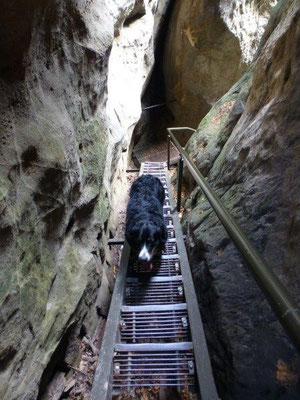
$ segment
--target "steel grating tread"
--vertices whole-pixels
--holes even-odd
[[[164,344],[165,350],[161,350],[161,346],[154,346],[133,345],[126,347],[117,348],[117,353],[115,357],[114,370],[114,385],[118,387],[155,386],[194,386],[196,382],[194,370],[194,360],[191,342],[187,346],[174,346],[174,344],[167,348],[166,344]],[[141,350],[137,351],[138,346]]]
[[[121,310],[126,312],[127,310],[128,312],[135,311],[167,311],[172,310],[170,311],[177,310],[186,310],[187,308],[186,302],[182,304],[172,305],[167,305],[147,306],[124,306],[124,304],[121,308]]]
[[[126,280],[127,283],[135,283],[135,284],[140,282],[145,284],[157,283],[179,282],[182,282],[182,276],[180,275],[172,277],[155,277],[157,276],[151,277],[145,276],[144,279],[140,279],[131,277],[128,277]]]
[[[176,351],[180,351],[193,350],[193,343],[191,342],[184,342],[182,343],[169,343],[165,344],[155,343],[151,344],[147,343],[139,344],[116,344],[115,349],[116,351],[120,351],[135,352],[140,351],[144,352],[148,351],[157,352],[161,351],[165,352]]]
[[[148,271],[149,276],[173,276],[180,275],[181,271],[180,267],[180,263],[179,256],[175,258],[169,259],[163,258],[165,259],[154,259],[152,263],[153,267],[150,273]],[[134,261],[129,262],[129,277],[140,276],[144,276],[143,274],[148,273],[145,267],[140,265]]]
[[[126,343],[142,343],[145,341],[154,342],[158,341],[171,342],[176,341],[186,341],[190,340],[190,335],[188,325],[188,317],[186,309],[169,310],[150,310],[152,311],[138,310],[126,311],[122,309],[121,314],[121,341],[126,341]]]

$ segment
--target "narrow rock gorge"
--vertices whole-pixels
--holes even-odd
[[[45,391],[58,370],[63,377],[77,362],[81,337],[92,337],[107,316],[114,280],[115,266],[107,242],[117,231],[120,207],[127,201],[126,168],[130,162],[134,145],[143,137],[149,141],[158,136],[163,140],[165,126],[189,126],[197,129],[192,137],[183,134],[180,138],[195,162],[274,270],[299,302],[300,218],[299,214],[300,66],[299,0],[105,0],[22,0],[4,0],[0,16],[0,264],[0,398],[4,400],[46,400]],[[299,357],[237,251],[189,174],[185,170],[185,182],[188,193],[184,206],[183,224],[187,235],[186,241],[219,395],[224,400],[270,399],[291,400],[299,398]],[[163,102],[157,113],[143,112],[142,106]]]
[[[122,198],[125,202],[124,171],[126,154],[131,133],[140,116],[141,108],[139,100],[149,77],[154,61],[153,53],[155,38],[167,6],[168,1],[117,0],[86,0],[82,1],[28,0],[21,3],[14,1],[4,1],[0,18],[1,33],[0,44],[1,136],[0,171],[1,205],[0,240],[1,251],[0,294],[0,399],[35,399],[42,396],[56,368],[64,370],[75,362],[78,350],[78,338],[84,334],[92,335],[101,318],[105,318],[113,285],[113,268],[106,244],[108,236],[115,232],[118,210],[114,205]],[[126,95],[133,76],[135,83],[130,88],[130,99]]]

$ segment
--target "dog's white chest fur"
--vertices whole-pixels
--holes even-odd
[[[145,244],[144,245],[141,250],[139,254],[139,259],[141,260],[150,261],[151,257]]]

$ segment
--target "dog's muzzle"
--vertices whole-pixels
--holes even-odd
[[[139,261],[142,265],[144,270],[149,272],[152,270],[153,266],[150,260],[151,260],[153,254],[150,254],[146,246],[147,245],[144,245],[138,256],[138,259]]]
[[[139,261],[142,262],[149,262],[151,260],[152,256],[149,252],[146,246],[147,245],[144,245],[138,256]]]

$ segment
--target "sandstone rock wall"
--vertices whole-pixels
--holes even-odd
[[[147,45],[148,69],[143,72],[145,82],[151,69],[153,45],[153,31],[157,29],[162,11],[162,2],[155,1],[109,0],[60,1],[56,0],[30,1],[25,0],[21,3],[7,0],[2,4],[0,19],[0,113],[1,135],[0,164],[0,343],[0,399],[34,399],[42,392],[56,365],[66,368],[66,363],[73,363],[76,352],[76,339],[82,330],[91,335],[98,322],[98,314],[105,315],[113,282],[112,269],[109,264],[109,256],[105,250],[108,231],[115,229],[110,212],[114,193],[110,189],[121,154],[126,147],[127,126],[120,120],[123,131],[117,135],[106,108],[107,98],[108,63],[112,48],[127,16],[132,25],[142,16],[137,11],[138,5],[143,9],[151,3],[153,24],[148,29],[147,43],[139,53],[141,58]],[[136,99],[142,94],[143,83],[135,87]],[[139,118],[136,113],[130,123]],[[133,39],[132,46],[137,46]]]
[[[108,150],[108,160],[113,159],[112,164],[115,168],[107,167],[105,171],[115,170],[116,174],[112,178],[110,188],[112,192],[112,210],[117,209],[117,205],[126,194],[126,185],[124,181],[124,170],[130,160],[132,148],[131,141],[134,130],[141,117],[142,112],[141,99],[149,81],[153,68],[155,60],[154,54],[158,35],[168,7],[169,0],[142,1],[137,0],[130,14],[126,19],[122,28],[114,39],[109,63],[108,76],[108,99],[106,111],[111,123],[110,136]],[[118,215],[112,214],[112,227],[116,223]],[[111,152],[116,154],[115,158],[110,156]]]
[[[174,116],[173,126],[188,126],[196,128],[201,120],[220,97],[225,94],[244,73],[248,65],[252,60],[268,19],[271,8],[277,1],[267,0],[261,1],[253,0],[249,1],[239,0],[232,1],[226,0],[189,0],[176,2],[170,24],[165,53],[164,64],[164,71],[166,84],[166,95],[170,110]]]
[[[299,176],[300,159],[299,155],[300,127],[299,110],[300,84],[300,6],[298,0],[280,1],[272,15],[259,49],[256,61],[242,78],[214,106],[209,113],[201,122],[197,130],[188,143],[187,148],[197,165],[208,178],[227,208],[242,226],[252,241],[263,254],[276,274],[300,303],[299,244],[300,239]],[[215,373],[223,399],[297,399],[299,395],[299,360],[293,347],[241,257],[236,250],[207,202],[199,190],[195,189],[186,203],[185,225],[188,231],[188,244],[193,273],[198,290],[200,307],[203,315]]]

